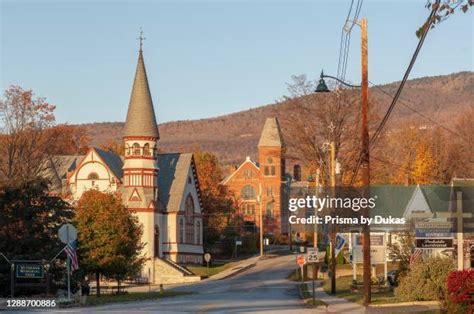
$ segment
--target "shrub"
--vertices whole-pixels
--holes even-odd
[[[446,294],[446,279],[448,275],[454,268],[453,261],[447,258],[435,257],[437,258],[429,258],[421,262],[418,262],[411,266],[411,268],[400,280],[399,285],[395,290],[395,296],[402,301],[426,301],[435,300],[433,301],[443,300]]]
[[[473,268],[468,270],[458,271],[454,271],[449,274],[447,278],[446,284],[447,288],[446,301],[443,305],[444,309],[450,313],[462,313],[467,312],[467,310],[471,296],[470,294],[474,293],[474,272]]]

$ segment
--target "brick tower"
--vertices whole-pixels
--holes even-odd
[[[259,179],[261,188],[263,212],[265,230],[265,234],[278,234],[282,233],[281,221],[282,213],[282,186],[285,174],[285,147],[280,127],[277,118],[267,118],[258,145]]]

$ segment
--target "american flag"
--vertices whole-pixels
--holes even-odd
[[[65,252],[69,258],[70,259],[71,271],[72,272],[73,272],[79,268],[77,254],[76,250],[77,246],[77,241],[73,241],[69,243],[68,243],[65,248]]]
[[[414,264],[416,262],[420,259],[422,258],[422,249],[416,248],[410,257],[410,265]]]

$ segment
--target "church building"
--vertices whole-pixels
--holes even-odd
[[[142,49],[140,44],[138,61],[123,134],[124,157],[95,147],[89,150],[85,156],[59,156],[52,164],[52,182],[59,186],[63,193],[68,195],[73,202],[78,200],[84,192],[90,189],[97,189],[101,191],[118,192],[126,206],[135,213],[143,227],[143,235],[142,242],[146,244],[142,254],[149,258],[142,271],[141,277],[151,276],[150,280],[155,283],[197,281],[199,277],[195,276],[179,264],[202,263],[203,249],[203,237],[202,212],[199,188],[193,156],[191,153],[182,153],[160,154],[158,148],[160,136],[157,124],[146,72]]]
[[[254,161],[249,157],[221,183],[229,188],[238,198],[240,214],[246,222],[254,223],[256,226],[260,226],[260,210],[262,210],[264,234],[269,235],[288,234],[288,229],[287,208],[285,198],[286,193],[285,184],[286,181],[285,176],[285,145],[279,123],[277,118],[267,118],[264,125],[258,145],[258,161]]]

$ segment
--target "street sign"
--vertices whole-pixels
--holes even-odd
[[[63,243],[67,244],[77,239],[77,230],[73,225],[69,224],[65,224],[59,229],[58,234],[59,238]]]
[[[338,233],[336,236],[335,243],[335,256],[339,256],[338,255],[342,249],[343,249],[346,242],[346,241],[345,237],[341,234]]]
[[[209,263],[211,259],[211,255],[210,253],[206,253],[205,255],[204,253],[204,260],[208,263]]]
[[[301,267],[303,267],[305,265],[306,261],[304,255],[298,255],[297,258],[297,264]]]
[[[416,232],[416,237],[419,238],[454,238],[454,232],[451,231],[453,230],[447,229],[417,229]]]
[[[19,278],[40,279],[44,278],[44,269],[42,264],[17,264],[16,267],[16,277]]]
[[[453,246],[453,239],[451,238],[417,238],[416,241],[416,247],[418,248],[425,249],[446,248],[452,248]]]
[[[308,263],[317,263],[319,261],[318,256],[318,252],[317,248],[312,248],[308,247],[307,250],[307,255],[306,259]]]
[[[235,245],[239,246],[240,245],[241,246],[242,245],[242,241],[240,240],[236,240],[235,243]]]

